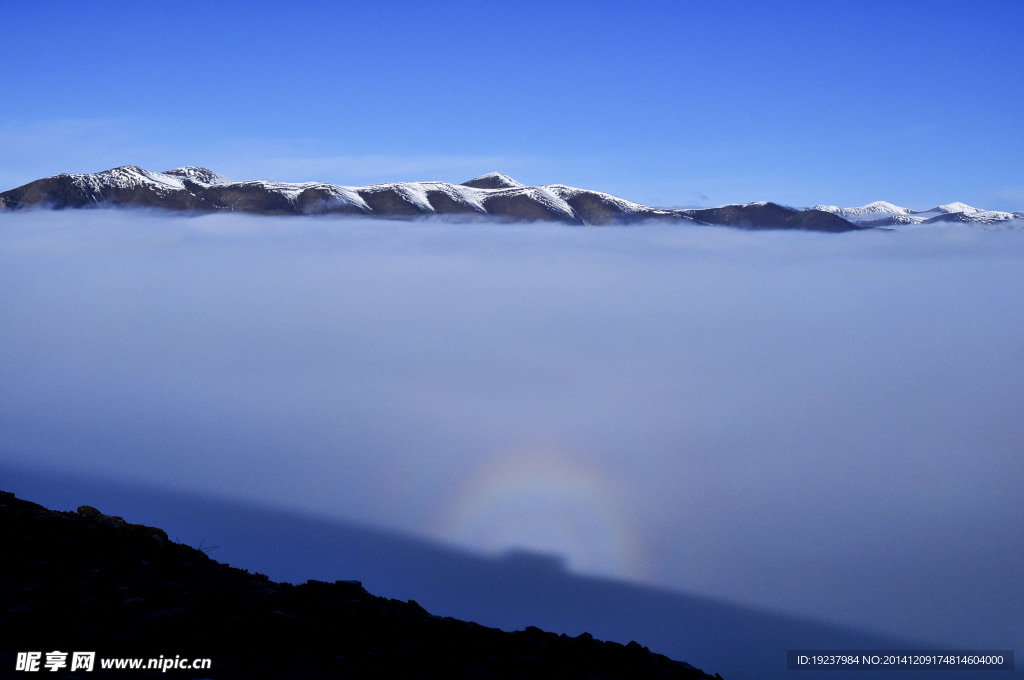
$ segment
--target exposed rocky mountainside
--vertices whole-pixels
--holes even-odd
[[[434,215],[519,221],[551,221],[577,225],[621,224],[652,220],[689,224],[722,225],[747,228],[798,229],[839,232],[863,228],[828,210],[802,210],[765,202],[706,209],[658,209],[628,201],[606,193],[560,185],[526,186],[500,173],[490,173],[461,184],[432,181],[391,183],[353,187],[314,182],[234,181],[205,168],[187,167],[156,173],[134,166],[124,166],[92,174],[59,174],[0,193],[0,210],[39,207],[60,209],[106,205],[155,208],[195,212],[232,211],[271,215],[306,215],[341,214],[404,218]]]
[[[652,652],[634,642],[625,645],[595,640],[587,634],[572,638],[530,628],[510,633],[428,613],[413,601],[404,602],[372,596],[355,581],[283,583],[211,560],[204,552],[172,541],[159,529],[132,524],[84,506],[75,513],[53,511],[0,491],[0,535],[6,547],[0,565],[0,676],[15,676],[18,653],[41,652],[40,671],[47,677],[76,678],[171,677],[212,678],[684,678],[694,680],[720,678]],[[101,660],[117,658],[177,658],[211,660],[209,670],[103,670]],[[52,673],[43,666],[49,652],[65,652],[96,652],[94,670],[72,672],[67,663]]]

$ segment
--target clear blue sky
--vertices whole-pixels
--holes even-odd
[[[352,185],[392,180],[436,179],[457,182],[497,169],[530,184],[561,183],[598,189],[657,206],[707,205],[768,199],[798,205],[825,203],[854,206],[882,199],[920,210],[955,200],[990,209],[1024,210],[1024,52],[1020,46],[1024,1],[893,2],[853,2],[430,3],[346,2],[5,3],[5,35],[0,47],[5,80],[0,102],[0,190],[63,171],[92,172],[131,162],[157,171],[195,163],[239,179],[322,180]]]

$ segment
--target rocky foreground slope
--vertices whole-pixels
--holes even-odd
[[[5,549],[0,571],[0,671],[1,677],[120,678],[491,678],[681,678],[693,680],[720,678],[652,652],[634,642],[625,645],[595,640],[586,634],[572,638],[531,628],[510,633],[428,613],[413,601],[405,602],[370,596],[357,581],[282,583],[211,560],[204,552],[169,540],[163,530],[132,524],[84,506],[75,513],[53,511],[0,491],[0,537]],[[208,670],[104,670],[102,661],[119,658],[210,660]],[[74,652],[96,652],[93,671],[70,670]],[[40,652],[38,673],[17,672],[20,652],[23,665],[28,652]],[[68,655],[52,657],[61,666],[51,673],[44,665],[53,651]]]
[[[106,205],[200,212],[231,211],[268,215],[318,215],[329,214],[408,218],[438,215],[464,219],[494,219],[508,221],[550,221],[576,225],[626,224],[653,220],[673,223],[778,229],[796,229],[836,232],[851,231],[864,228],[824,209],[801,210],[769,202],[762,202],[705,209],[659,209],[628,201],[606,193],[560,185],[526,186],[501,173],[490,173],[460,184],[432,181],[391,183],[354,187],[315,182],[234,181],[203,167],[186,167],[154,173],[136,166],[124,166],[92,174],[62,174],[38,180],[0,194],[0,211],[37,207],[63,209]]]

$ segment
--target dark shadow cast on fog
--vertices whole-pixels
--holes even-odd
[[[403,600],[414,599],[431,612],[510,630],[533,626],[574,636],[586,631],[598,638],[624,643],[634,640],[658,652],[731,679],[792,677],[786,669],[787,649],[930,649],[933,645],[755,609],[695,595],[571,573],[564,568],[560,557],[515,551],[498,558],[485,557],[396,533],[264,507],[175,492],[53,473],[44,470],[0,465],[0,488],[55,510],[72,510],[79,505],[91,505],[132,522],[162,527],[172,539],[206,550],[212,559],[268,575],[274,580],[300,583],[306,580],[360,580],[370,593]],[[956,671],[898,672],[859,671],[858,678],[941,678]],[[830,678],[830,672],[799,671],[799,678]]]

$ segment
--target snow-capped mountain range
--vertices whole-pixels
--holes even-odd
[[[898,206],[884,201],[877,201],[864,206],[843,208],[832,205],[815,205],[814,209],[832,213],[863,227],[883,227],[896,228],[917,225],[925,225],[958,222],[967,223],[990,227],[1007,226],[1020,226],[1019,222],[1024,221],[1024,212],[1004,212],[979,209],[960,202],[941,205],[922,211],[917,211]]]
[[[556,184],[529,187],[501,173],[492,172],[460,184],[435,181],[399,182],[354,187],[318,182],[293,183],[264,180],[235,181],[206,168],[189,166],[158,173],[130,165],[90,174],[62,174],[37,180],[0,194],[0,211],[34,207],[58,209],[109,206],[139,207],[196,212],[232,211],[273,215],[309,215],[340,214],[403,218],[437,215],[516,221],[551,221],[577,225],[601,225],[657,221],[750,228],[797,229],[837,232],[915,224],[957,221],[986,225],[1024,222],[1024,213],[985,212],[957,202],[918,213],[883,201],[854,209],[823,205],[803,210],[765,201],[697,209],[656,209],[602,192]]]

